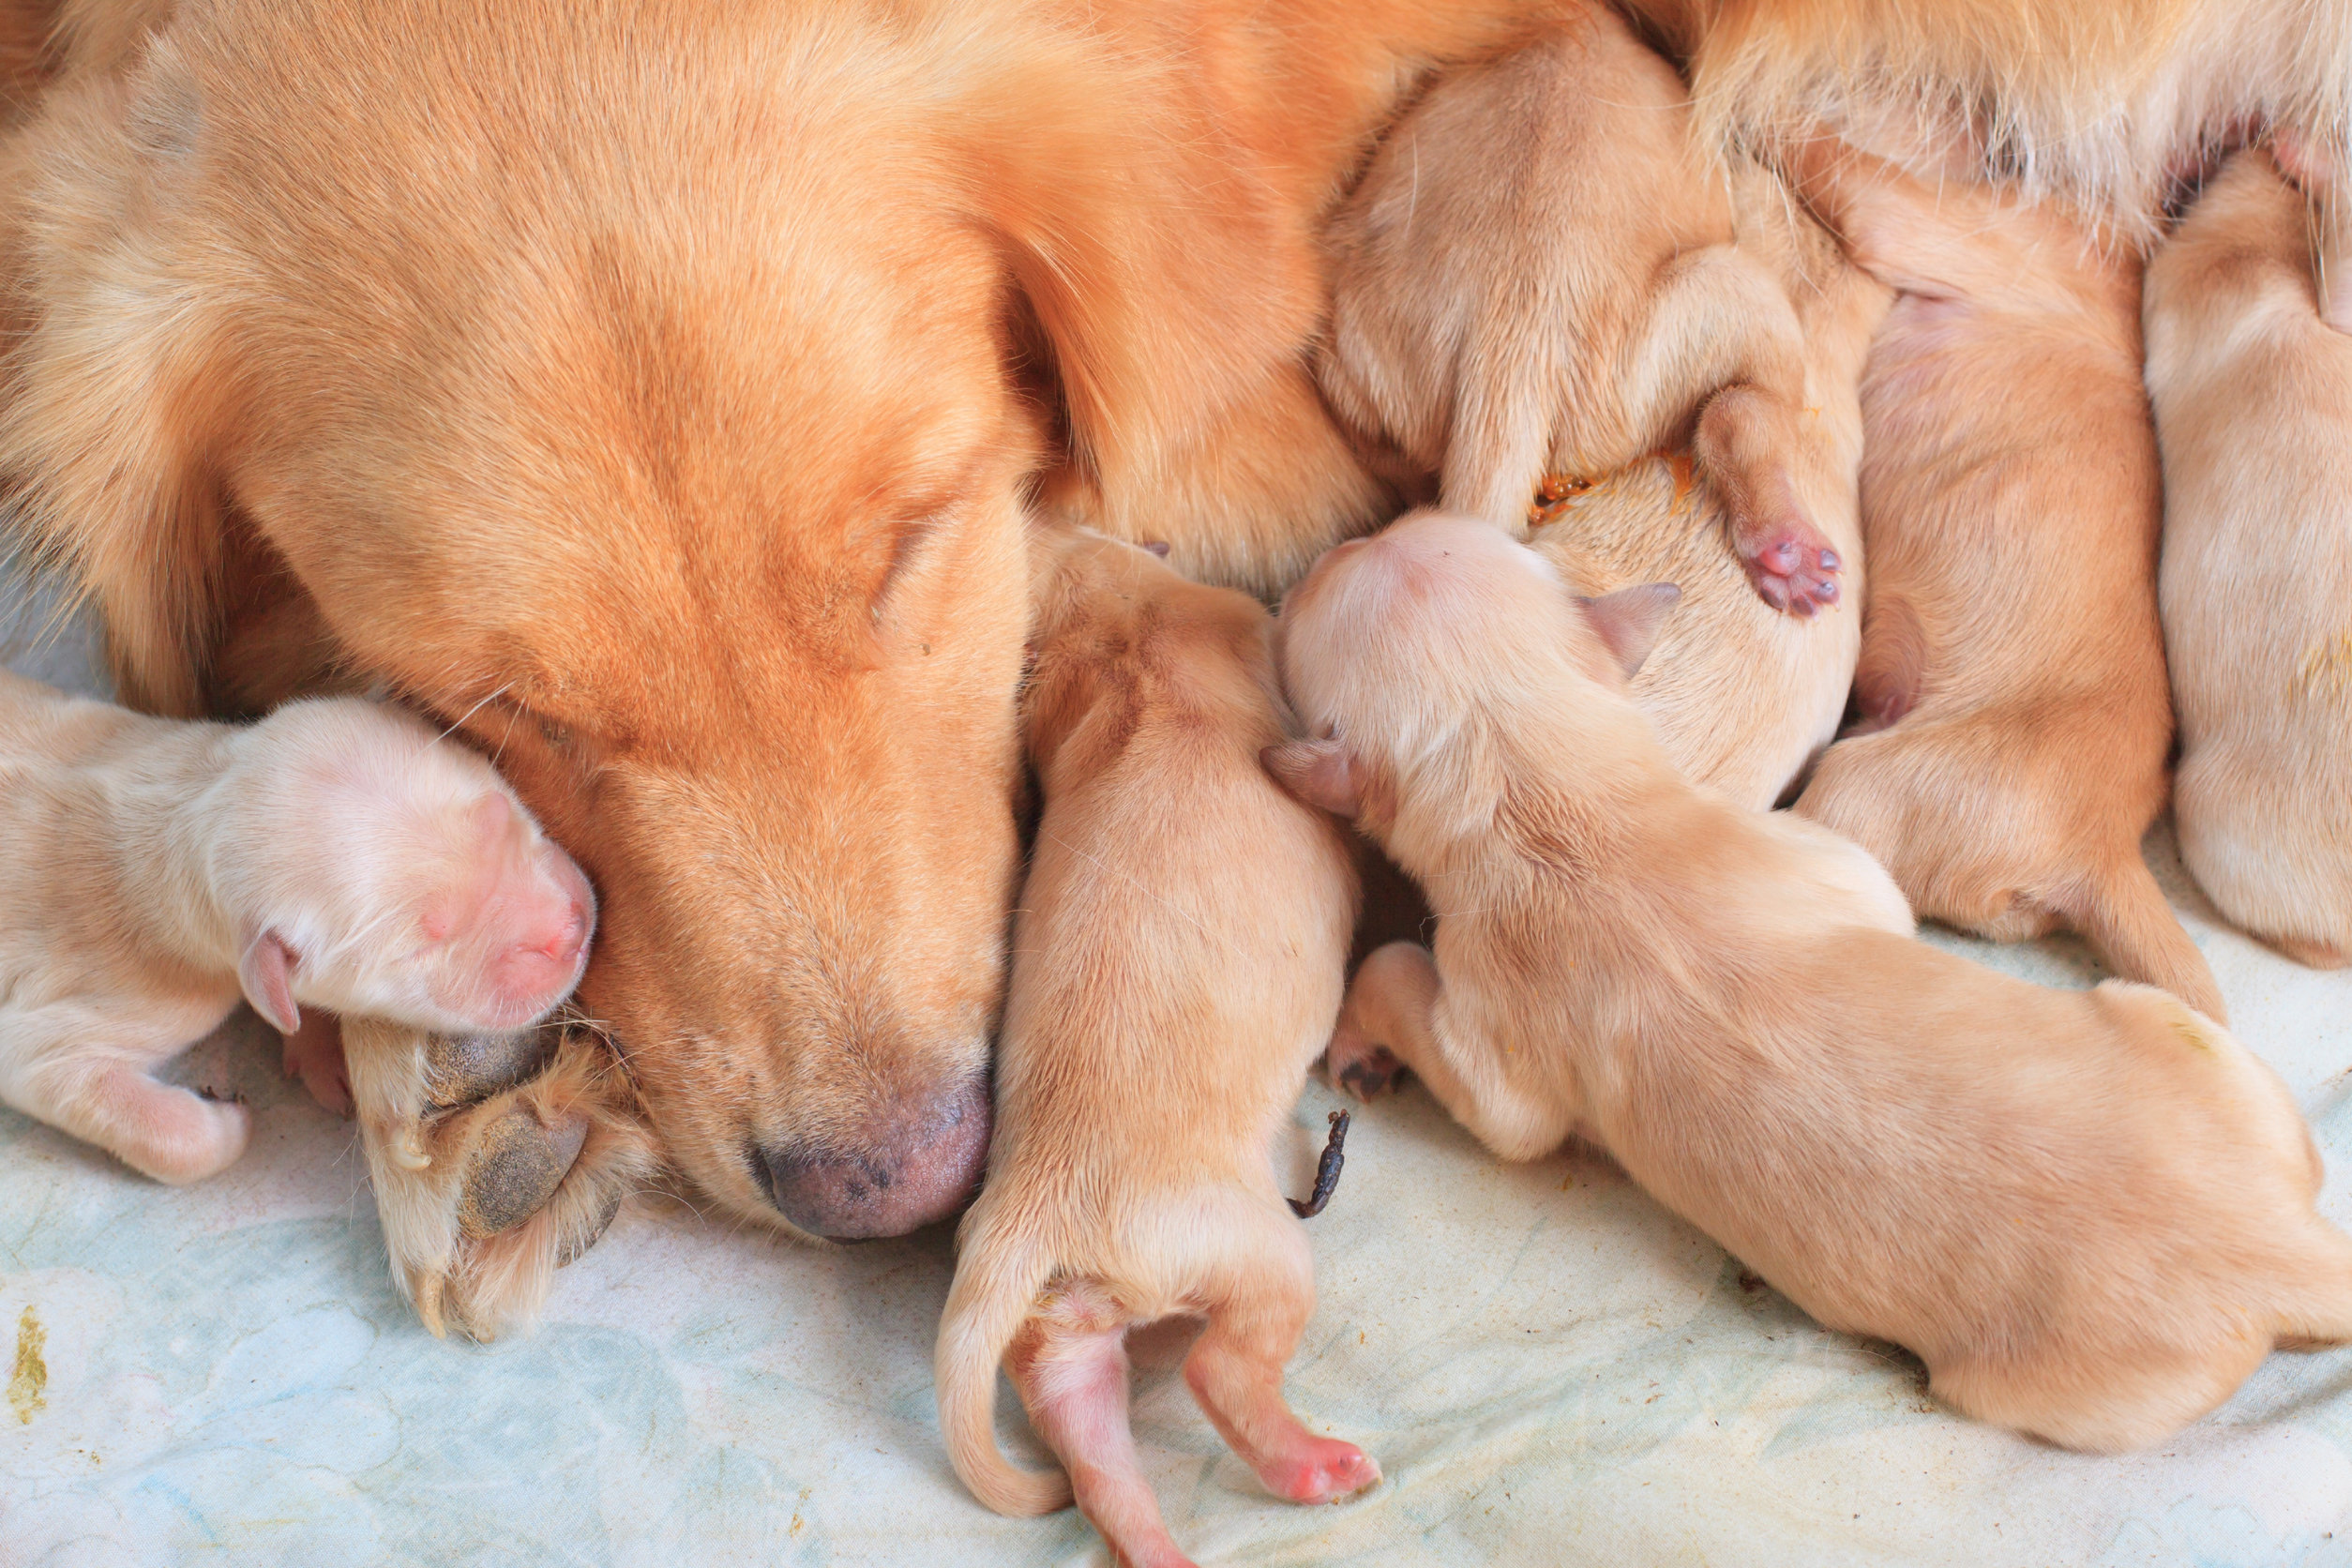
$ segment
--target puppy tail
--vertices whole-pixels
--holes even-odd
[[[2208,962],[2180,924],[2136,850],[2105,875],[2092,879],[2074,907],[2059,911],[2080,930],[2103,962],[2120,978],[2150,984],[2167,991],[2218,1023],[2227,1024],[2225,1005]]]
[[[940,1425],[953,1467],[972,1493],[988,1508],[1006,1515],[1032,1516],[1057,1511],[1073,1502],[1072,1489],[1065,1474],[1027,1470],[1009,1464],[998,1447],[994,1418],[998,1372],[1006,1352],[1050,1274],[1051,1263],[1041,1245],[994,1245],[985,1229],[967,1237],[943,1313],[934,1358]]]

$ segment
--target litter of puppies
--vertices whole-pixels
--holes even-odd
[[[2352,1341],[2352,1241],[2315,1209],[2323,1170],[2307,1124],[2148,871],[2141,839],[2171,803],[2186,867],[2230,920],[2305,965],[2352,960],[2352,89],[2299,58],[2262,88],[2238,40],[2299,23],[2288,0],[2235,23],[2217,0],[2131,0],[2146,43],[2074,75],[1993,26],[1968,41],[1872,35],[1863,0],[1563,0],[1437,69],[1320,210],[1328,330],[1217,415],[1238,456],[1192,471],[1113,417],[1152,355],[1101,350],[1054,225],[973,246],[957,297],[1027,303],[939,363],[1006,395],[968,439],[986,505],[925,482],[858,592],[824,587],[822,680],[870,698],[883,656],[957,667],[937,734],[839,724],[767,681],[843,778],[865,777],[837,741],[929,756],[871,884],[836,887],[746,851],[679,775],[644,792],[623,872],[676,902],[626,934],[638,1002],[659,1001],[640,1078],[597,1022],[564,1007],[588,969],[598,898],[499,770],[535,776],[580,829],[622,752],[496,687],[445,732],[398,702],[285,695],[236,674],[326,639],[299,602],[240,623],[233,656],[173,662],[197,623],[83,514],[128,503],[67,309],[26,327],[0,432],[58,550],[144,609],[129,696],[177,712],[270,694],[251,724],[151,717],[0,676],[0,1100],[173,1184],[217,1175],[249,1142],[246,1108],[151,1076],[243,1001],[284,1035],[286,1070],[355,1122],[394,1279],[428,1330],[487,1340],[528,1324],[638,1187],[665,1182],[813,1237],[893,1235],[969,1204],[934,1352],[940,1433],[956,1475],[990,1509],[1029,1515],[1076,1503],[1123,1562],[1184,1564],[1129,1429],[1129,1331],[1169,1317],[1202,1320],[1183,1375],[1204,1418],[1275,1498],[1341,1503],[1382,1484],[1379,1456],[1293,1414],[1283,1383],[1317,1299],[1306,1220],[1335,1198],[1351,1113],[1334,1110],[1306,1199],[1277,1174],[1308,1073],[1367,1103],[1412,1078],[1504,1160],[1586,1143],[1829,1329],[1906,1346],[1951,1410],[2086,1452],[2145,1449],[2216,1410],[2277,1349]],[[699,955],[736,954],[722,1010],[791,1037],[783,1117],[761,1120],[761,1063],[730,1064],[743,1105],[701,1092],[707,999],[660,977],[660,936],[690,928]],[[2002,942],[2076,930],[2115,976],[2080,992],[2014,980],[1916,940],[1921,916]],[[1259,556],[1143,505],[1161,474],[1208,514],[1211,478],[1315,505]],[[1349,822],[1440,912],[1348,971],[1370,879]],[[888,791],[827,785],[806,767],[776,837],[801,852]],[[825,945],[919,909],[925,986]],[[1319,320],[1301,264],[1234,303],[1230,334]],[[1001,1371],[1063,1474],[1012,1464],[997,1442]],[[731,791],[766,804],[769,737],[716,722]],[[785,634],[751,614],[703,653],[731,673]],[[1439,503],[1329,548],[1385,487]],[[997,339],[1066,378],[1057,402],[1005,378]],[[32,159],[99,123],[88,105],[17,144]],[[2311,59],[2344,60],[2352,7],[2327,7]],[[11,242],[57,264],[83,242],[62,226]],[[790,941],[751,945],[762,899],[793,909]],[[1007,941],[990,925],[1027,839]],[[484,706],[521,742],[485,759]],[[2074,137],[2084,91],[2117,111]],[[1022,469],[1060,443],[1079,474]],[[997,242],[1043,257],[999,277]],[[693,1147],[656,1140],[656,1099]]]

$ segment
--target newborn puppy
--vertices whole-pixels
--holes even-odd
[[[585,962],[596,911],[590,886],[487,763],[400,712],[348,699],[292,703],[249,728],[154,719],[0,674],[0,1098],[165,1182],[189,1182],[220,1170],[241,1153],[249,1131],[246,1108],[157,1082],[148,1071],[214,1029],[242,996],[276,1029],[295,1034],[304,1005],[454,1031],[511,1031],[540,1018],[573,990]]]
[[[1139,1468],[1127,1420],[1126,1329],[1174,1314],[1204,1314],[1209,1324],[1185,1363],[1187,1383],[1219,1432],[1276,1495],[1301,1503],[1338,1500],[1378,1482],[1378,1466],[1352,1444],[1310,1434],[1282,1400],[1281,1377],[1315,1300],[1309,1243],[1276,1185],[1270,1152],[1337,1011],[1357,891],[1347,837],[1330,818],[1297,804],[1264,775],[1258,757],[1286,735],[1264,611],[1243,594],[1192,585],[1141,550],[1082,531],[1041,535],[1034,553],[1040,611],[1026,697],[1028,748],[1047,800],[1016,927],[1011,985],[996,1065],[997,1118],[986,1184],[960,1230],[959,1261],[937,1343],[941,1425],[957,1474],[996,1511],[1033,1515],[1077,1501],[1124,1564],[1183,1564]],[[1069,1481],[1011,1468],[997,1450],[992,1421],[997,1366],[1007,1361],[1034,1426],[1068,1468]]]
[[[1852,559],[1826,531],[1822,505],[1850,482],[1851,460],[1820,449],[1802,330],[1783,280],[1747,241],[1785,198],[1757,170],[1726,171],[1696,149],[1682,81],[1604,4],[1576,5],[1540,39],[1493,63],[1448,73],[1389,134],[1355,193],[1332,224],[1333,320],[1319,377],[1337,413],[1439,475],[1443,504],[1520,533],[1539,480],[1548,474],[1599,477],[1650,453],[1691,445],[1756,591],[1772,607],[1806,615],[1839,597],[1838,574]]]
[[[1883,862],[1920,912],[2002,942],[2040,936],[2060,922],[2078,929],[2116,974],[2162,986],[2217,1020],[2224,1005],[2208,965],[2170,911],[2143,857],[2140,840],[2165,803],[2173,718],[2153,583],[2161,517],[2156,446],[2140,370],[2138,266],[2056,213],[1960,184],[1935,190],[1840,143],[1817,140],[1794,154],[1796,183],[1861,264],[1900,294],[1871,353],[1862,388],[1862,523],[1872,574],[1856,687],[1862,731],[1829,747],[1795,809],[1855,839]]]
[[[2174,805],[2183,862],[2227,916],[2303,962],[2333,968],[2352,960],[2352,336],[2329,328],[2319,315],[2303,200],[2259,150],[2236,154],[2150,264],[2146,285],[2147,372],[2163,455],[2166,512],[2161,580],[2164,631],[2182,745]]]
[[[1560,486],[1560,497],[1540,507],[1530,543],[1555,565],[1573,590],[1591,597],[1644,583],[1671,582],[1681,598],[1629,690],[1682,775],[1757,809],[1772,808],[1836,731],[1846,711],[1860,643],[1860,622],[1849,614],[1800,619],[1774,612],[1753,593],[1726,536],[1724,508],[1711,487],[1696,482],[1688,459],[1644,459],[1586,486]],[[1803,328],[1808,406],[1805,440],[1788,456],[1791,475],[1845,565],[1847,593],[1863,593],[1862,556],[1855,484],[1862,442],[1859,381],[1870,340],[1892,296],[1876,280],[1846,263],[1831,236],[1794,209],[1771,175],[1747,164],[1739,172],[1744,250],[1767,260],[1790,287]]]
[[[2111,981],[2087,993],[2042,989],[1911,940],[1902,897],[1868,856],[1808,822],[1741,809],[1678,778],[1621,684],[1650,633],[1648,596],[1573,600],[1544,562],[1483,523],[1434,515],[1331,552],[1284,607],[1285,676],[1308,730],[1334,737],[1279,747],[1268,764],[1307,801],[1358,815],[1441,912],[1434,951],[1392,943],[1359,971],[1329,1054],[1334,1078],[1368,1093],[1407,1066],[1479,1138],[1504,1158],[1535,1158],[1575,1132],[1604,1148],[1658,1199],[1700,1227],[1830,1328],[1895,1340],[1922,1356],[1939,1395],[1965,1412],[2077,1448],[2109,1452],[2151,1444],[2222,1402],[2279,1342],[2352,1338],[2352,1242],[2314,1212],[2321,1166],[2293,1100],[2274,1075],[2217,1026],[2155,988]]]

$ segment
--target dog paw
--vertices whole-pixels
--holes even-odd
[[[393,1274],[429,1330],[441,1336],[450,1327],[484,1342],[535,1320],[554,1274],[601,1238],[625,1199],[654,1172],[656,1156],[624,1072],[603,1041],[586,1029],[551,1026],[510,1035],[449,1036],[354,1018],[344,1024],[344,1048],[362,1138]]]
[[[1343,1029],[1334,1036],[1325,1055],[1325,1066],[1332,1082],[1358,1100],[1367,1102],[1400,1086],[1408,1068],[1387,1048],[1374,1044],[1351,1029]]]

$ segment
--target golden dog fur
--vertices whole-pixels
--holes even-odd
[[[1863,267],[1901,293],[1872,353],[1863,385],[1862,530],[1873,580],[1855,691],[1866,730],[1829,747],[1794,809],[1852,837],[1886,864],[1919,912],[2006,942],[2039,935],[2061,922],[2082,932],[2117,974],[2162,986],[2218,1020],[2224,1005],[2206,961],[2175,918],[2144,859],[2140,841],[2166,803],[2173,722],[2154,585],[2161,504],[2155,441],[2140,376],[2139,270],[2058,213],[1967,186],[1933,190],[1883,163],[1827,142],[1812,143],[1798,164],[1799,183]]]
[[[2352,1337],[2352,1242],[2314,1212],[2321,1166],[2294,1102],[2274,1074],[2217,1026],[2154,988],[2110,981],[2085,994],[2039,988],[1911,940],[1902,898],[1866,854],[1800,818],[1746,812],[1676,777],[1618,673],[1646,636],[1639,600],[1577,606],[1545,563],[1486,524],[1437,515],[1335,550],[1285,603],[1284,677],[1313,740],[1287,746],[1271,764],[1313,803],[1349,807],[1442,910],[1434,955],[1409,943],[1382,948],[1359,971],[1331,1051],[1334,1078],[1368,1093],[1409,1066],[1464,1124],[1504,1158],[1536,1158],[1576,1133],[1600,1144],[1656,1198],[1706,1230],[1828,1327],[1895,1340],[1922,1355],[1938,1395],[1967,1413],[2086,1450],[2152,1444],[2224,1401],[2279,1342]]]
[[[1790,247],[1769,233],[1786,198],[1752,165],[1726,175],[1693,140],[1682,82],[1611,12],[1596,2],[1541,39],[1493,63],[1451,72],[1395,127],[1333,228],[1333,324],[1319,374],[1339,413],[1438,475],[1444,504],[1523,534],[1529,506],[1545,475],[1601,477],[1651,452],[1691,444],[1742,562],[1770,603],[1806,613],[1836,597],[1837,555],[1816,512],[1840,490],[1837,461],[1814,421],[1803,332],[1775,263]]]
[[[10,285],[0,455],[17,517],[104,611],[125,698],[164,714],[256,708],[336,677],[379,679],[490,751],[602,892],[606,927],[582,995],[615,1033],[672,1159],[736,1214],[845,1237],[907,1229],[962,1201],[986,1145],[986,1061],[1014,869],[1015,692],[1027,612],[1024,528],[1039,506],[1171,542],[1184,567],[1271,587],[1395,503],[1322,414],[1304,360],[1321,309],[1316,231],[1379,127],[1428,69],[1512,43],[1543,13],[1534,2],[1029,5],[1002,0],[480,5],[450,0],[74,0],[38,108],[0,150],[0,267]]]
[[[1127,1432],[1125,1330],[1175,1313],[1205,1314],[1209,1326],[1185,1364],[1188,1382],[1217,1428],[1279,1497],[1334,1501],[1379,1480],[1376,1465],[1352,1445],[1309,1435],[1281,1400],[1282,1370],[1314,1305],[1312,1259],[1304,1232],[1276,1187],[1271,1150],[1337,1011],[1357,890],[1346,835],[1327,817],[1293,802],[1265,776],[1258,756],[1287,736],[1264,611],[1245,595],[1191,584],[1135,547],[1076,530],[1041,539],[1037,656],[1028,689],[1028,746],[1047,800],[1021,908],[998,1071],[999,1123],[985,1188],[961,1228],[958,1266],[937,1341],[940,1419],[957,1470],[981,1500],[1003,1513],[1040,1514],[1076,1500],[1124,1563],[1154,1568],[1185,1560],[1168,1534]],[[997,1368],[1009,1353],[1012,1373],[1039,1431],[1067,1465],[1071,1483],[1008,1466],[992,1431]]]
[[[2174,806],[2183,862],[2226,916],[2303,961],[2333,967],[2352,961],[2352,337],[2328,328],[2318,314],[2302,199],[2258,149],[2238,154],[2150,262],[2146,287],[2147,369],[2164,461],[2165,520],[2161,582],[2164,628],[2181,740]]]

